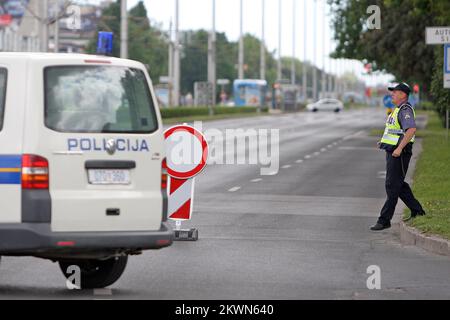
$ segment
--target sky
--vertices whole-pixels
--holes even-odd
[[[364,79],[367,83],[372,84],[376,82],[389,82],[389,76],[381,76],[375,77],[363,76],[363,67],[361,63],[356,61],[338,61],[328,58],[329,53],[334,49],[335,43],[332,39],[333,35],[330,23],[331,18],[326,0],[280,0],[282,9],[282,25],[281,52],[282,56],[294,56],[301,60],[308,60],[320,68],[324,67],[326,71],[341,75],[345,72],[354,72],[360,79]],[[179,0],[179,9],[180,15],[179,24],[180,30],[212,29],[212,6],[213,0]],[[229,40],[238,41],[240,33],[240,0],[216,0],[216,31],[225,32]],[[278,57],[279,27],[279,0],[265,0],[265,38],[266,44],[270,51],[276,51],[275,56]],[[164,29],[169,30],[171,21],[174,26],[175,18],[175,0],[144,0],[151,21],[161,23]],[[261,39],[262,32],[262,0],[243,0],[243,10],[244,14],[243,33],[249,33]],[[128,7],[131,8],[137,4],[140,0],[128,0]],[[295,14],[295,55],[293,49],[294,12]],[[86,0],[85,2],[97,3],[102,0]],[[316,22],[314,18],[315,4],[316,2]],[[306,40],[305,37],[305,21],[306,23]],[[316,49],[313,48],[316,42]]]

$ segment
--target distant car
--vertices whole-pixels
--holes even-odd
[[[343,110],[344,106],[342,102],[338,100],[334,99],[322,99],[314,103],[311,103],[306,106],[307,110],[314,112],[321,111],[330,111],[339,112]]]

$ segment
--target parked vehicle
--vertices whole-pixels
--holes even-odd
[[[322,99],[314,103],[309,104],[306,106],[307,110],[314,112],[321,111],[333,111],[337,113],[341,111],[345,108],[344,107],[343,103],[338,100],[334,99]]]
[[[123,273],[129,255],[140,254],[143,250],[158,249],[171,245],[173,233],[167,222],[166,174],[164,164],[165,151],[162,121],[149,75],[144,65],[135,61],[104,57],[73,54],[16,53],[0,53],[0,256],[32,256],[57,261],[66,277],[70,266],[78,266],[81,271],[81,287],[86,288],[101,288],[113,284]]]

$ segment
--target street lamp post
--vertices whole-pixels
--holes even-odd
[[[262,34],[261,38],[260,59],[260,78],[264,80],[265,80],[266,76],[266,62],[265,41],[265,0],[262,0]]]
[[[291,69],[291,84],[294,85],[295,85],[296,81],[296,68],[295,64],[296,46],[296,0],[292,0],[293,4],[293,36],[292,34],[293,38],[292,44],[293,48],[292,54]]]
[[[281,56],[282,36],[282,5],[281,0],[279,0],[279,33],[278,56],[277,73],[277,77],[279,81],[282,79],[282,65]]]
[[[121,42],[120,57],[124,59],[128,59],[128,26],[127,5],[127,0],[121,0]]]
[[[180,46],[179,23],[179,0],[175,0],[175,33],[174,56],[174,67],[173,74],[174,72],[173,89],[173,94],[174,106],[178,106],[180,101]]]
[[[313,26],[314,30],[313,49],[314,50],[313,59],[314,63],[313,64],[313,97],[314,101],[317,101],[317,69],[316,65],[317,57],[317,0],[314,0],[314,14],[313,12],[314,20]]]
[[[244,47],[243,26],[243,0],[240,0],[240,34],[239,45],[238,70],[239,68],[238,76],[239,80],[244,78]]]
[[[304,13],[303,17],[304,23],[304,50],[303,73],[302,85],[303,87],[303,95],[305,103],[307,102],[308,95],[308,91],[307,85],[308,87],[307,78],[307,63],[306,65],[307,57],[307,0],[303,0],[304,2]]]
[[[208,80],[212,85],[212,99],[211,104],[209,107],[209,114],[212,115],[214,114],[214,107],[216,103],[216,28],[215,24],[216,20],[216,0],[212,0],[212,29],[210,33],[208,44]]]

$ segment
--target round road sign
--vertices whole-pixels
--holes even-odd
[[[171,177],[179,179],[189,179],[197,175],[205,168],[208,156],[208,144],[203,134],[193,127],[186,125],[178,125],[168,129],[164,132],[166,144],[167,168],[167,172]]]

